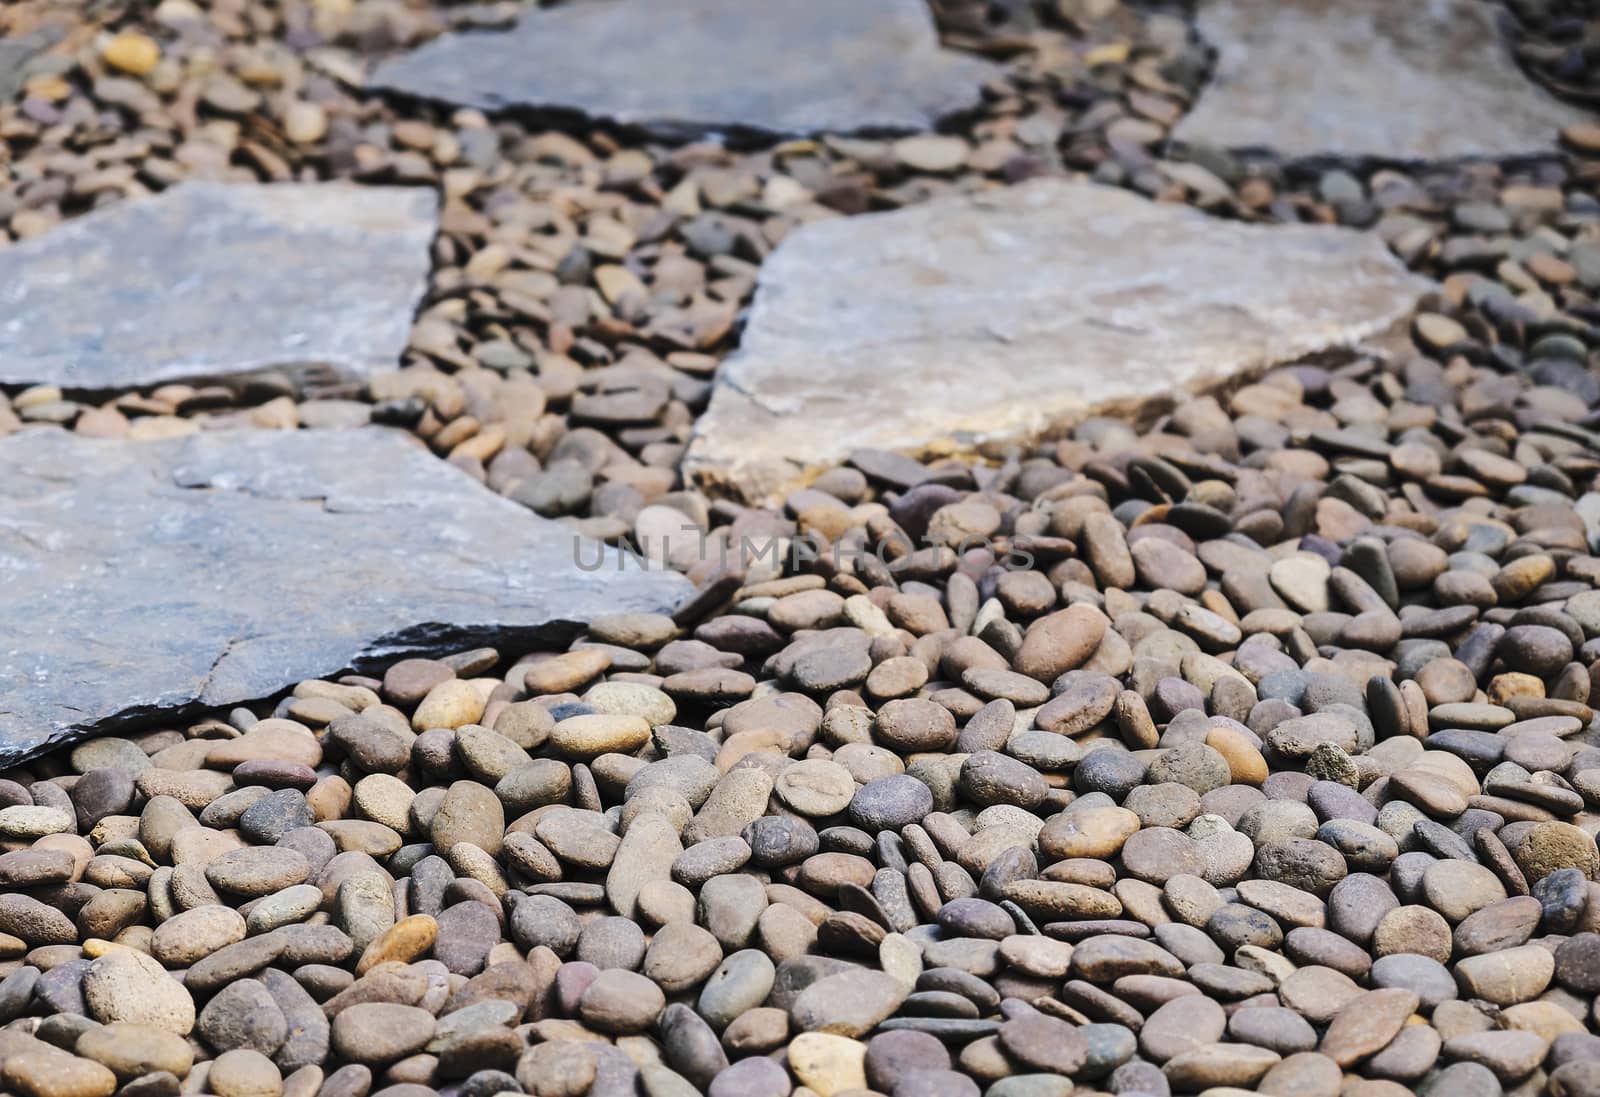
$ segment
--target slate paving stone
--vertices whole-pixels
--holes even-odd
[[[859,449],[934,451],[972,449],[977,443],[1020,439],[1100,411],[1137,415],[1186,389],[1200,389],[1313,353],[1383,336],[1432,284],[1405,271],[1375,238],[1327,226],[1243,226],[1094,184],[1038,180],[1008,189],[797,229],[763,265],[757,294],[739,351],[727,361],[687,456],[685,471],[711,487],[767,500]]]
[[[576,112],[592,118],[641,127],[659,136],[692,137],[723,130],[780,134],[917,131],[977,103],[982,85],[1001,72],[988,62],[941,48],[924,0],[818,0],[800,5],[781,0],[689,0],[664,5],[653,0],[605,0],[528,13],[508,32],[452,34],[375,67],[369,87],[489,110],[514,108]]]
[[[238,185],[192,182],[82,218],[0,252],[0,384],[46,384],[89,392],[280,370],[307,378],[353,379],[396,368],[410,337],[414,311],[427,286],[430,245],[437,229],[437,199],[429,189],[321,184]]]
[[[1544,92],[1518,69],[1508,37],[1497,24],[1497,5],[1477,0],[1443,0],[1398,4],[1382,0],[1204,0],[1195,19],[1199,34],[1218,52],[1213,76],[1194,107],[1173,130],[1178,141],[1232,149],[1265,149],[1290,158],[1326,155],[1403,160],[1432,160],[1474,156],[1503,157],[1538,153],[1554,147],[1559,130],[1587,120],[1585,113]]]
[[[273,695],[305,678],[405,657],[455,652],[483,643],[559,642],[602,613],[664,611],[688,595],[691,587],[677,574],[643,571],[634,560],[618,572],[614,553],[485,490],[396,432],[374,428],[357,432],[229,433],[142,444],[88,440],[53,431],[27,431],[0,441],[0,762],[11,764],[58,743],[123,726]]]

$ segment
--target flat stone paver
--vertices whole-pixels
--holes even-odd
[[[145,444],[91,440],[52,430],[23,432],[0,440],[0,767],[85,735],[270,696],[302,680],[412,655],[443,654],[489,643],[507,649],[564,643],[595,614],[671,609],[691,588],[677,573],[644,572],[634,559],[619,573],[615,553],[488,491],[399,433],[377,428],[347,432],[226,432]]]
[[[1234,149],[1265,149],[1289,158],[1327,155],[1405,160],[1429,160],[1476,156],[1501,157],[1555,151],[1559,129],[1589,119],[1585,113],[1556,99],[1528,79],[1516,65],[1508,38],[1496,25],[1497,3],[1470,0],[1202,0],[1196,21],[1201,35],[1219,54],[1212,79],[1191,111],[1175,127],[1175,139]]]
[[[0,251],[0,384],[51,383],[70,390],[102,391],[266,371],[354,378],[398,366],[430,268],[430,246],[437,229],[437,200],[432,190],[331,184],[236,185],[188,181],[152,197],[117,204]]]
[[[490,110],[517,108],[570,111],[679,138],[712,131],[753,131],[776,134],[918,130],[977,103],[982,83],[1001,74],[998,66],[940,47],[926,0],[673,0],[601,0],[530,12],[507,32],[450,34],[376,67],[368,86]]]
[[[1376,237],[1331,226],[1246,226],[1094,184],[1041,179],[1021,186],[886,213],[807,225],[791,234],[765,263],[739,351],[726,362],[686,458],[686,471],[709,487],[756,500],[773,498],[862,447],[922,454],[965,450],[985,441],[1029,438],[1048,428],[1101,412],[1134,416],[1177,395],[1383,333],[1405,317],[1432,283],[1407,272]]]

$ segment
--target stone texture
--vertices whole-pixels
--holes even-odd
[[[1388,332],[1429,285],[1404,271],[1377,239],[1330,227],[1259,227],[1230,223],[1093,184],[1040,180],[1010,189],[800,228],[767,259],[740,351],[723,366],[709,409],[698,423],[685,468],[705,483],[755,499],[771,498],[860,447],[929,453],[970,448],[981,442],[1019,438],[1101,411],[1136,414],[1181,390],[1201,390],[1265,367]]]
[[[1472,156],[1502,157],[1553,150],[1559,129],[1585,119],[1582,112],[1555,99],[1525,77],[1515,63],[1507,37],[1495,25],[1495,5],[1478,0],[1441,0],[1399,4],[1384,0],[1207,0],[1200,6],[1197,23],[1201,36],[1217,50],[1217,63],[1209,85],[1173,133],[1179,141],[1231,148],[1267,148],[1287,157],[1329,155],[1425,160]]]
[[[690,586],[676,574],[617,568],[609,549],[599,570],[583,571],[601,559],[602,548],[483,489],[396,432],[374,431],[210,434],[163,442],[127,443],[83,439],[60,432],[25,432],[0,441],[0,618],[26,624],[0,652],[0,764],[12,764],[57,743],[194,710],[269,696],[302,680],[415,655],[445,654],[487,643],[564,643],[589,617],[610,611],[660,611],[686,596]]]
[[[23,89],[29,74],[28,63],[58,43],[66,35],[67,27],[52,20],[23,34],[14,34],[0,41],[0,101],[9,101]]]
[[[429,247],[437,228],[436,198],[430,190],[326,184],[257,186],[188,182],[145,200],[125,201],[0,252],[0,384],[52,383],[69,390],[99,391],[277,369],[313,379],[358,377],[397,366],[429,274]]]
[[[666,5],[647,0],[604,0],[529,14],[504,34],[452,34],[376,67],[368,86],[490,110],[510,107],[571,112],[644,128],[658,136],[687,137],[723,131],[795,134],[826,132],[918,130],[977,103],[981,86],[1000,70],[978,59],[940,49],[931,16],[922,0],[817,0],[800,6],[780,0],[692,0]]]

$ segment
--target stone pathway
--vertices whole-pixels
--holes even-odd
[[[277,370],[303,378],[356,377],[396,367],[409,336],[413,312],[426,287],[430,244],[437,229],[436,198],[424,189],[288,184],[264,187],[188,183],[146,200],[122,204],[0,253],[0,335],[7,347],[0,359],[0,384],[48,383],[70,390],[108,391],[180,380],[203,380]]]
[[[976,104],[982,85],[1000,71],[974,59],[941,49],[924,0],[819,0],[801,5],[778,0],[703,0],[665,5],[646,0],[606,0],[525,14],[514,31],[447,36],[377,67],[369,83],[374,87],[491,110],[509,108],[573,112],[643,128],[663,136],[690,137],[721,131],[793,134],[920,130]]]
[[[1196,23],[1201,35],[1217,49],[1216,69],[1204,94],[1173,132],[1178,140],[1216,147],[1268,149],[1286,157],[1336,156],[1407,160],[1534,155],[1552,148],[1561,129],[1587,121],[1589,116],[1542,90],[1517,69],[1498,4],[1477,0],[1424,0],[1400,5],[1383,0],[1353,0],[1332,4],[1319,0],[1201,0]]]
[[[1376,239],[1336,228],[1240,226],[1101,186],[1042,180],[974,198],[931,203],[898,212],[810,226],[791,234],[765,264],[739,352],[726,363],[686,457],[686,470],[714,488],[769,504],[859,449],[958,454],[1032,440],[1095,414],[1112,413],[1137,421],[1178,398],[1329,349],[1356,347],[1407,320],[1430,283],[1408,274]]]
[[[50,746],[132,725],[148,725],[275,695],[302,680],[353,667],[384,666],[403,656],[448,654],[488,643],[563,644],[597,613],[668,611],[689,592],[678,575],[620,566],[616,553],[489,494],[394,432],[378,431],[228,434],[146,443],[82,440],[55,431],[0,440],[0,553],[9,607],[30,606],[26,626],[0,646],[0,764],[15,764]]]
[[[1294,145],[1168,140],[1232,92],[1186,18],[1112,0],[935,0],[939,41],[920,5],[435,4],[428,0],[83,6],[60,39],[31,37],[60,6],[23,0],[0,6],[0,35],[29,43],[0,112],[0,260],[29,272],[62,242],[225,183],[229,204],[291,193],[438,195],[437,235],[404,250],[429,268],[382,316],[417,310],[407,339],[361,347],[339,382],[278,368],[202,383],[8,385],[0,398],[0,765],[0,846],[0,1089],[24,1097],[1073,1097],[1079,1093],[1585,1097],[1600,1090],[1600,438],[1600,126],[1541,122],[1525,161],[1309,161]],[[1356,27],[1351,73],[1393,57],[1371,87],[1431,87],[1440,53],[1385,53],[1438,11],[1438,42],[1472,58],[1484,10],[1443,4],[1386,9],[1370,22],[1273,5],[1245,29],[1269,44],[1304,33],[1289,79],[1246,108],[1280,120],[1293,87],[1339,100],[1318,52]],[[1583,101],[1600,22],[1571,5],[1521,3],[1504,45],[1545,84]],[[1502,96],[1474,136],[1519,131],[1531,83],[1481,58],[1449,68],[1466,119],[1485,86]],[[179,223],[112,266],[210,271],[241,233],[200,242]],[[27,333],[91,335],[127,313],[80,296],[110,277],[55,295]],[[1439,111],[1389,94],[1336,108],[1366,134]],[[184,306],[253,334],[258,316],[167,287],[143,300],[161,322]],[[383,97],[362,78],[454,60],[449,88]],[[324,298],[364,325],[379,273],[348,265]],[[597,570],[594,537],[666,561],[670,570]],[[897,55],[840,29],[897,20],[917,47]],[[704,98],[668,95],[680,45]],[[120,328],[103,358],[144,345]]]

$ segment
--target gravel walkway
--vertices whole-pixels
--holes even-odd
[[[81,742],[0,772],[0,1082],[22,1097],[493,1097],[1064,1097],[1258,1092],[1283,1097],[1592,1097],[1600,1092],[1600,663],[1600,306],[1600,123],[1576,123],[1533,158],[1401,165],[1167,146],[1167,135],[1204,93],[1212,61],[1184,12],[1098,0],[936,5],[946,44],[1000,66],[979,107],[930,134],[674,144],[615,127],[385,99],[356,90],[369,67],[444,33],[510,27],[517,7],[332,0],[61,8],[29,1],[4,8],[0,107],[0,245],[37,239],[93,210],[193,180],[416,185],[441,196],[428,285],[398,368],[353,381],[280,372],[94,392],[37,384],[0,393],[0,432],[139,441],[206,432],[404,427],[419,445],[532,512],[686,574],[696,592],[670,613],[603,613],[558,649],[507,643],[301,681],[284,694]],[[679,471],[767,257],[799,226],[1013,185],[1040,175],[1088,180],[1257,225],[1335,224],[1369,233],[1431,286],[1395,333],[1180,399],[969,446],[856,451],[767,506],[747,505]],[[1513,47],[1534,82],[1591,108],[1587,11],[1519,2]],[[0,594],[0,659],[29,649],[30,608]]]

